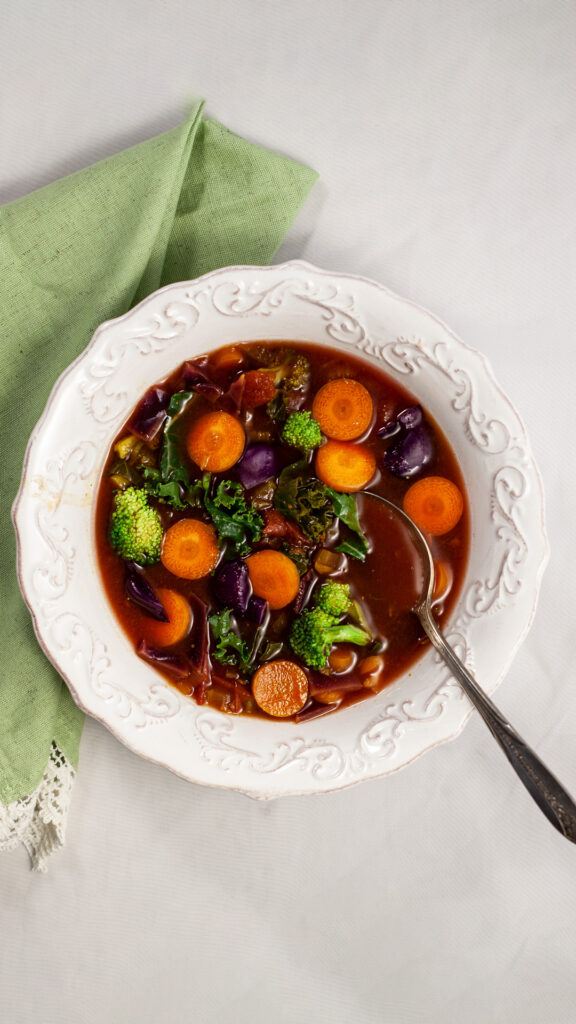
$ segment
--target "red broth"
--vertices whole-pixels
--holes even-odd
[[[406,529],[383,506],[359,493],[356,497],[359,520],[370,549],[364,561],[347,554],[339,554],[336,575],[320,575],[316,570],[319,550],[333,552],[344,539],[355,539],[348,529],[336,518],[320,543],[306,547],[307,563],[296,602],[270,613],[260,653],[271,652],[267,660],[288,660],[305,670],[309,688],[305,703],[293,717],[298,721],[335,711],[374,695],[411,667],[428,645],[412,608],[420,589],[421,567]],[[314,397],[325,382],[345,377],[362,383],[373,398],[374,414],[371,427],[351,444],[362,443],[374,456],[377,468],[369,488],[401,505],[411,483],[425,476],[442,476],[455,483],[464,498],[464,511],[457,525],[443,536],[428,537],[438,568],[440,592],[435,612],[440,625],[447,621],[465,575],[469,544],[469,517],[464,480],[448,441],[425,409],[424,422],[433,446],[432,457],[422,470],[409,480],[394,475],[384,467],[383,455],[399,436],[381,437],[377,432],[395,420],[399,413],[416,405],[414,398],[381,370],[348,353],[313,344],[270,342],[234,345],[194,359],[192,369],[199,368],[207,385],[184,388],[195,395],[173,425],[172,442],[193,486],[203,475],[186,453],[186,439],[194,423],[205,414],[223,409],[241,421],[248,442],[277,444],[280,467],[300,459],[298,450],[278,444],[278,431],[264,404],[251,409],[237,408],[240,375],[261,366],[262,344],[268,355],[282,347],[307,357],[310,371],[308,386],[292,398],[300,409],[311,410]],[[198,610],[204,606],[208,617],[224,609],[214,596],[212,573],[197,580],[179,579],[159,561],[140,570],[154,592],[164,588],[176,591],[190,601],[194,612],[189,633],[166,651],[185,666],[193,652],[190,673],[176,676],[169,664],[154,664],[158,671],[185,695],[231,714],[263,714],[251,693],[251,672],[259,666],[257,660],[250,671],[240,671],[237,665],[220,663],[215,656],[215,639]],[[111,446],[99,488],[96,512],[96,543],[102,579],[113,610],[134,649],[149,639],[153,619],[125,594],[126,563],[111,545],[109,527],[114,495],[124,473],[133,477],[134,486],[142,483],[142,458],[152,471],[159,466],[163,442],[161,432],[127,459],[120,459],[115,445],[133,434],[129,419]],[[356,609],[373,636],[364,647],[340,642],[332,648],[326,669],[312,668],[294,654],[288,638],[294,616],[310,609],[319,585],[331,578],[348,584]],[[151,496],[150,503],[158,511],[164,530],[185,517],[211,521],[204,507],[180,510]],[[183,379],[191,380],[189,362],[160,384],[170,394],[181,391]],[[240,614],[231,620],[237,634],[249,648],[257,627]],[[281,549],[287,538],[269,535],[252,544],[252,550]],[[212,487],[222,480],[238,481],[235,465],[213,475]],[[247,503],[270,501],[258,486],[246,492]],[[271,517],[271,508],[258,510],[267,522]],[[314,455],[307,473],[314,475]],[[209,636],[209,650],[199,653]]]

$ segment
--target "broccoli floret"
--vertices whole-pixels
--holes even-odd
[[[266,407],[269,416],[278,424],[284,423],[290,411],[294,411],[304,399],[304,393],[310,383],[311,371],[310,361],[305,355],[293,349],[282,346],[269,348],[263,345],[251,346],[250,353],[260,366],[274,371],[274,381],[276,385],[276,396],[269,401]]]
[[[311,413],[307,411],[297,411],[290,414],[284,424],[281,434],[282,441],[292,447],[298,448],[304,451],[310,451],[320,446],[323,440],[323,436],[319,425],[316,420],[312,418]]]
[[[337,618],[347,613],[351,606],[351,602],[349,594],[349,585],[331,580],[321,586],[315,595],[314,604],[328,614]]]
[[[159,561],[163,531],[159,515],[148,503],[148,493],[142,488],[129,487],[123,491],[114,494],[109,536],[112,546],[121,557],[142,565],[152,564]]]
[[[256,345],[251,347],[251,356],[262,366],[276,371],[274,376],[276,385],[284,391],[296,391],[304,389],[309,384],[311,372],[310,362],[304,354],[286,346],[270,347],[263,345]]]
[[[370,636],[363,630],[351,624],[340,624],[334,616],[330,615],[321,608],[317,607],[311,610],[305,610],[294,620],[289,636],[289,642],[294,652],[311,668],[322,669],[327,665],[330,650],[335,643],[346,642],[362,646],[370,641]]]
[[[299,353],[294,356],[292,360],[280,367],[281,375],[279,383],[281,388],[284,393],[302,390],[308,385],[310,378],[310,363],[307,357]],[[276,378],[278,380],[278,374]]]

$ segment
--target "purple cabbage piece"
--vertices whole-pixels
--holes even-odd
[[[391,437],[399,433],[401,429],[397,419],[394,419],[378,429],[377,436],[384,439]]]
[[[170,392],[161,387],[153,387],[147,391],[136,408],[129,424],[129,429],[144,441],[150,442],[159,431],[167,416],[167,409],[170,399]]]
[[[143,659],[160,668],[166,669],[174,675],[180,678],[185,678],[191,675],[191,665],[187,658],[181,655],[165,650],[154,648],[148,645],[146,641],[142,639],[137,647],[137,654]]]
[[[275,449],[271,445],[263,444],[253,444],[248,447],[235,467],[238,478],[245,488],[249,489],[276,476],[278,469],[278,462]]]
[[[138,567],[135,562],[126,562],[125,591],[128,598],[140,607],[150,616],[159,621],[168,622],[169,618],[162,604],[152,588]]]
[[[383,460],[385,467],[394,475],[405,479],[409,479],[421,471],[432,457],[433,449],[430,436],[425,426],[421,424],[403,433],[387,450],[384,455]]]
[[[246,612],[246,616],[249,621],[254,622],[258,627],[262,624],[266,616],[268,609],[268,602],[261,597],[251,596],[249,600]]]
[[[423,412],[421,407],[417,405],[409,407],[398,414],[397,421],[401,426],[407,429],[412,429],[421,425],[423,421]]]
[[[298,591],[293,606],[293,613],[299,614],[308,601],[318,577],[314,570],[309,568],[301,578]]]
[[[421,425],[423,422],[423,412],[421,406],[417,405],[408,407],[400,412],[395,419],[390,421],[377,431],[378,436],[382,438],[389,438],[399,433],[402,429],[409,430]]]
[[[242,561],[238,560],[221,564],[216,570],[212,579],[212,586],[215,597],[225,606],[230,608],[235,612],[242,615],[246,614],[252,591],[247,564]]]
[[[211,401],[214,401],[222,395],[223,391],[221,387],[214,383],[197,363],[193,361],[187,361],[184,365],[180,376],[181,386],[185,389],[192,389],[198,393],[203,395]]]
[[[424,422],[423,409],[418,405],[408,407],[400,412],[394,420],[387,424],[378,431],[378,436],[382,438],[397,438],[386,450],[383,458],[384,466],[393,474],[404,479],[408,479],[419,473],[430,460],[433,454],[432,440]]]

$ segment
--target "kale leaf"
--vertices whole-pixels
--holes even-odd
[[[163,433],[163,440],[160,454],[159,467],[145,466],[142,471],[144,487],[152,497],[181,511],[190,506],[199,504],[198,484],[191,484],[188,470],[179,453],[179,438],[175,426],[176,421],[194,396],[193,392],[181,391],[172,395],[167,410],[167,417]]]
[[[352,535],[342,541],[335,547],[335,551],[349,555],[360,561],[365,561],[367,550],[365,539]]]
[[[162,482],[160,471],[158,469],[148,468],[144,471],[144,487],[151,496],[176,508],[181,510],[187,507],[182,500],[182,491],[179,483],[175,480],[165,483]]]
[[[307,460],[300,460],[281,471],[274,497],[274,504],[277,510],[297,522],[305,534],[316,543],[320,541],[334,520],[333,503],[327,487],[315,477],[303,475],[308,465]]]
[[[220,540],[231,540],[235,552],[242,557],[250,552],[252,544],[260,539],[264,525],[262,517],[255,509],[247,504],[244,489],[241,484],[226,480],[220,482],[212,496],[210,492],[210,474],[205,474],[202,480],[204,492],[204,506],[214,524]]]
[[[186,487],[174,479],[164,484],[159,469],[147,467],[143,471],[143,486],[152,497],[179,510],[183,510],[189,507],[200,507],[202,503],[202,496],[203,492],[202,481],[198,480]]]
[[[247,645],[235,631],[232,624],[232,611],[227,608],[210,616],[208,621],[213,638],[216,642],[216,646],[212,652],[216,660],[223,664],[238,666],[241,670],[245,671],[248,665],[251,653]]]
[[[304,547],[293,545],[286,541],[283,541],[281,547],[283,553],[294,562],[298,570],[300,576],[303,576],[308,570],[310,566],[310,556],[308,551]]]
[[[274,503],[277,510],[297,522],[305,534],[316,543],[320,542],[336,516],[355,535],[343,541],[335,550],[344,552],[363,562],[369,550],[369,545],[360,523],[355,495],[337,492],[314,477],[305,475],[309,465],[306,460],[300,460],[285,468],[280,475],[274,498]]]
[[[356,498],[354,494],[338,492],[329,487],[328,489],[333,505],[335,515],[342,521],[355,536],[344,540],[334,550],[346,553],[359,560],[364,561],[369,551],[369,544],[360,524]]]
[[[160,460],[160,471],[162,483],[176,482],[182,484],[185,488],[189,487],[190,482],[188,469],[182,461],[179,452],[179,438],[175,426],[175,422],[194,396],[193,392],[181,391],[172,395],[167,411],[168,417],[163,434],[163,443]]]

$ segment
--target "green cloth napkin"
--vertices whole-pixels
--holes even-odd
[[[61,371],[82,351],[100,322],[118,316],[159,286],[195,277],[222,265],[269,263],[317,176],[308,168],[242,140],[215,121],[204,120],[199,102],[185,124],[48,186],[0,209],[0,451],[2,516],[0,545],[3,627],[0,637],[0,801],[5,805],[28,795],[39,785],[54,742],[76,768],[83,718],[63,682],[36,644],[30,616],[19,592],[15,570],[15,543],[9,510],[18,488],[27,440]]]

